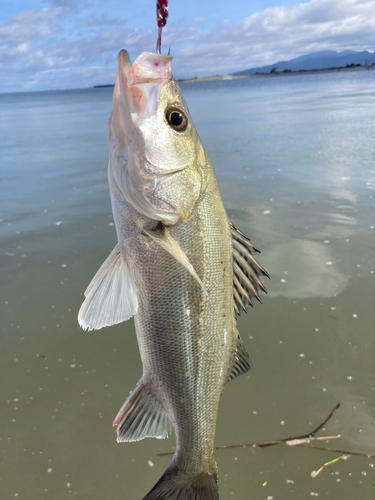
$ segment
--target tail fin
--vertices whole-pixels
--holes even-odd
[[[217,473],[216,469],[212,474],[203,473],[199,475],[191,475],[181,472],[172,460],[172,463],[151,491],[145,496],[143,500],[219,500],[217,478]]]

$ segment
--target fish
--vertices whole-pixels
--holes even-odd
[[[214,456],[214,440],[219,401],[229,381],[250,370],[251,361],[237,329],[236,318],[255,299],[260,301],[259,292],[266,290],[259,277],[269,275],[253,256],[257,250],[246,236],[229,221],[222,199],[212,162],[197,133],[181,90],[173,78],[171,67],[172,55],[143,52],[132,64],[127,52],[123,49],[118,56],[118,69],[113,95],[113,108],[108,124],[109,152],[108,181],[118,242],[89,285],[77,319],[84,330],[100,329],[133,318],[144,373],[114,419],[118,442],[138,441],[147,437],[165,438],[174,430],[176,446],[171,464],[144,500],[215,500],[219,499],[217,468]]]

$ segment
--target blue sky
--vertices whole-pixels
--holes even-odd
[[[307,1],[261,0],[192,0],[188,1],[170,0],[170,14],[163,38],[163,50],[167,51],[170,45],[174,59],[172,68],[175,77],[199,76],[222,74],[290,59],[308,53],[329,49],[339,51],[348,49],[375,51],[375,0],[313,0]],[[127,48],[133,59],[143,51],[154,51],[156,40],[155,0],[0,0],[0,92],[74,88],[114,82],[117,54],[121,48]]]

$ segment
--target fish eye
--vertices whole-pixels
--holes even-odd
[[[184,111],[179,108],[175,107],[172,107],[167,110],[166,115],[167,120],[170,126],[175,130],[179,132],[181,132],[185,131],[188,125],[188,120],[186,115]]]

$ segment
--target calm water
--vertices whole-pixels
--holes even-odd
[[[214,162],[230,219],[263,251],[260,260],[272,276],[264,302],[239,319],[240,331],[253,361],[253,371],[229,384],[219,408],[216,445],[226,445],[266,441],[307,433],[317,426],[339,401],[343,404],[321,435],[341,434],[341,439],[317,445],[374,454],[375,376],[374,296],[375,246],[375,72],[366,72],[182,85],[199,133]],[[82,332],[75,319],[87,285],[116,242],[107,187],[107,121],[111,108],[111,89],[60,92],[0,95],[1,187],[1,340],[0,483],[2,499],[25,499],[140,500],[157,481],[171,460],[155,454],[173,450],[174,439],[146,441],[117,445],[111,422],[142,373],[132,321],[98,332]],[[309,499],[314,496],[344,500],[374,498],[375,459],[354,457],[331,464],[313,480],[309,474],[340,454],[283,446],[260,449],[217,450],[221,500]]]

